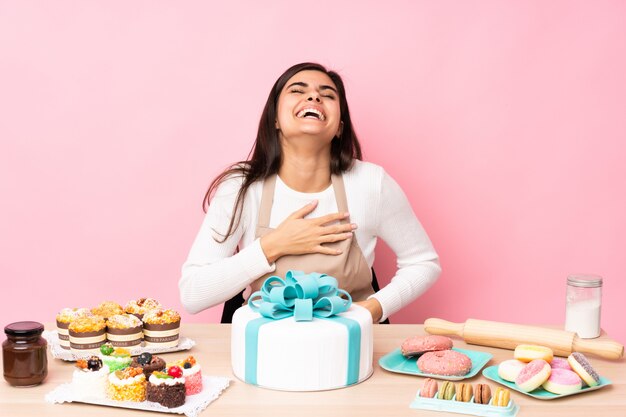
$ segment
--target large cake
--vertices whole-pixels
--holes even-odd
[[[372,319],[369,310],[352,304],[346,292],[336,289],[336,280],[328,276],[314,273],[306,274],[296,271],[289,271],[284,281],[276,276],[267,279],[261,291],[250,296],[250,303],[238,309],[232,319],[231,358],[234,375],[245,382],[267,388],[292,391],[314,391],[340,388],[356,384],[368,378],[372,374],[373,344]],[[310,292],[313,280],[319,289],[313,289],[313,294],[302,294]],[[303,300],[310,299],[310,306]]]

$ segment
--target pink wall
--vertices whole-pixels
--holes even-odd
[[[433,316],[458,321],[475,318],[531,323],[564,323],[565,276],[582,270],[604,276],[603,328],[625,343],[626,243],[626,117],[626,3],[618,1],[414,2],[317,2],[315,7],[295,6],[295,2],[170,2],[13,2],[0,4],[0,275],[4,288],[0,312],[3,324],[24,319],[52,321],[58,309],[68,306],[89,306],[106,299],[125,300],[149,294],[178,309],[178,274],[202,218],[200,205],[207,183],[230,162],[244,158],[251,146],[262,105],[275,78],[292,63],[313,59],[340,71],[345,78],[354,119],[368,160],[383,165],[404,188],[440,254],[444,272],[436,286],[413,305],[393,317],[394,323],[419,322]],[[383,281],[388,280],[395,263],[389,251],[381,246],[376,267]],[[217,321],[220,307],[183,320],[200,322]]]

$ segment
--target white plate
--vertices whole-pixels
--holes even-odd
[[[140,402],[114,401],[106,399],[98,400],[88,399],[84,399],[77,396],[72,387],[71,383],[61,384],[45,396],[46,402],[61,404],[65,402],[76,402],[122,408],[136,409],[150,411],[170,413],[184,414],[189,417],[196,417],[212,402],[219,397],[224,390],[229,386],[230,379],[225,377],[207,376],[203,376],[203,389],[201,393],[193,395],[187,396],[184,405],[176,408],[167,408],[157,403],[148,401]]]
[[[42,335],[47,340],[51,353],[54,358],[69,361],[75,361],[90,355],[92,353],[86,353],[78,354],[69,349],[64,349],[60,344],[57,330],[51,331],[44,331]],[[142,341],[141,345],[127,348],[130,352],[132,356],[137,356],[144,352],[148,352],[155,354],[181,351],[190,349],[195,345],[195,341],[185,337],[180,337],[178,345],[174,347],[146,347]]]

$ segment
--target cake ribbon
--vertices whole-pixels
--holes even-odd
[[[248,300],[249,307],[262,316],[247,323],[245,331],[245,382],[257,385],[257,357],[259,330],[265,324],[293,316],[295,321],[309,321],[316,317],[323,319],[331,320],[344,326],[348,333],[348,349],[346,386],[358,383],[360,368],[361,328],[358,321],[337,315],[349,309],[352,303],[351,296],[346,291],[339,289],[337,280],[333,277],[319,273],[311,273],[307,274],[301,271],[290,271],[286,273],[285,279],[275,276],[267,278],[260,290],[252,294]]]
[[[272,276],[266,279],[260,290],[252,294],[249,298],[248,303],[251,309],[270,319],[279,320],[293,315],[295,321],[311,321],[313,317],[326,318],[339,314],[348,310],[353,302],[348,292],[338,288],[338,282],[334,277],[324,274],[314,272],[308,274],[301,271],[290,271],[286,273],[284,280],[277,276]]]

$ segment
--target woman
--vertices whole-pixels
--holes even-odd
[[[179,286],[182,304],[192,314],[228,300],[246,288],[244,298],[259,289],[266,277],[273,275],[284,276],[289,269],[326,273],[338,279],[340,287],[349,292],[355,302],[371,311],[373,322],[382,321],[414,300],[432,285],[441,271],[436,253],[400,187],[381,167],[361,161],[361,149],[351,122],[344,86],[340,76],[318,64],[302,63],[289,68],[274,84],[262,114],[256,140],[249,160],[237,163],[214,180],[205,197],[206,216],[183,268]],[[372,285],[372,267],[377,237],[386,241],[397,256],[399,269],[389,284],[376,293]]]

